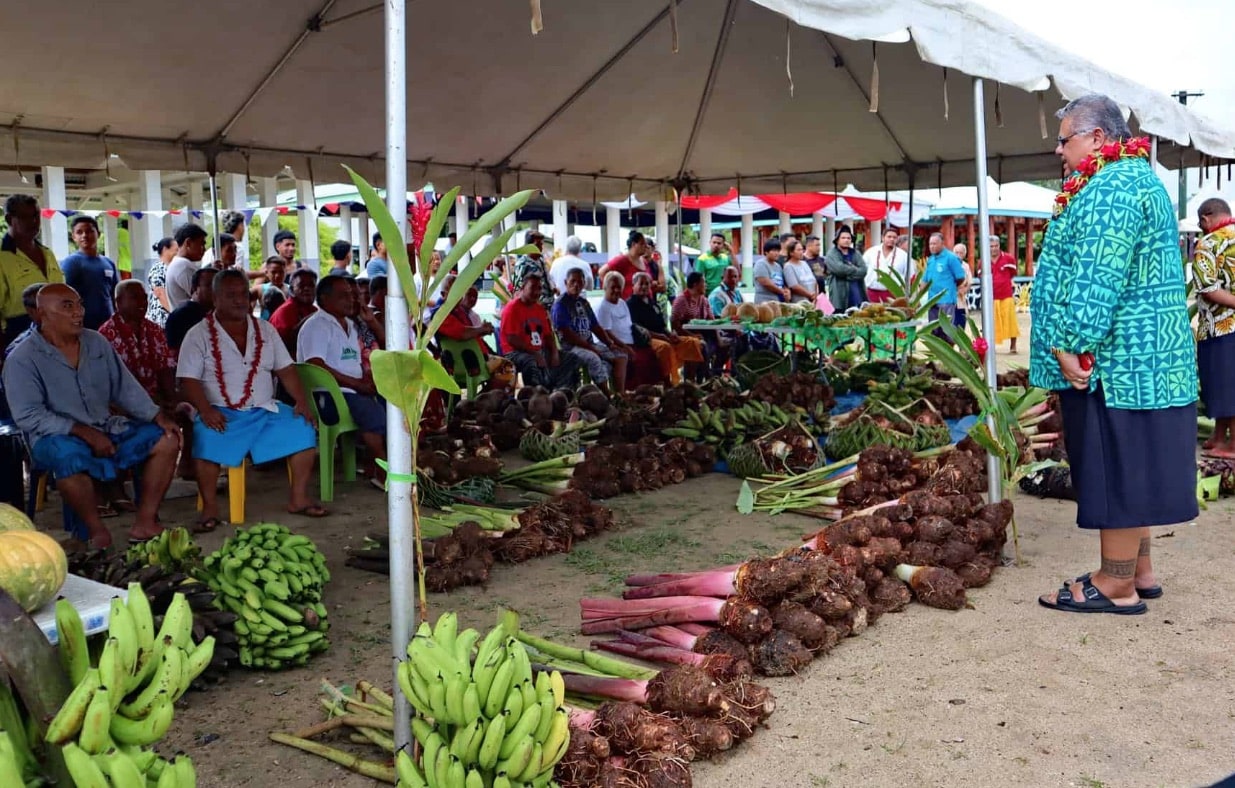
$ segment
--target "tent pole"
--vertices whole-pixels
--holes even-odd
[[[414,486],[406,480],[412,478],[410,434],[404,426],[405,416],[389,401],[386,406],[388,459],[388,514],[390,537],[391,642],[394,687],[398,687],[398,666],[406,657],[406,648],[415,626],[416,613],[412,498]],[[405,0],[386,0],[384,16],[385,23],[386,197],[387,205],[399,228],[401,239],[391,239],[387,242],[405,243],[407,238],[406,99],[406,25]],[[394,349],[409,347],[410,331],[408,304],[395,270],[389,272],[386,316],[387,347]],[[395,691],[394,696],[395,745],[400,749],[411,746],[411,708],[402,693]]]
[[[212,209],[214,230],[213,231],[213,243],[215,260],[219,260],[221,255],[220,238],[221,231],[219,211],[219,198],[217,176],[214,171],[214,166],[209,174],[209,187]],[[191,186],[191,188],[197,189],[200,195],[200,186]]]
[[[974,95],[975,151],[976,179],[981,260],[981,277],[982,334],[989,344],[985,359],[987,383],[993,396],[997,391],[996,343],[995,343],[991,253],[989,244],[990,234],[989,207],[987,189],[987,153],[985,119],[984,86],[983,80],[974,78],[973,83]],[[999,502],[1002,498],[1002,469],[1000,460],[994,453],[988,453],[988,496],[991,503]],[[993,414],[988,416],[988,424],[993,435],[995,428]]]

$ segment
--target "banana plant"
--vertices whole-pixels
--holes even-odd
[[[925,319],[931,307],[935,306],[943,296],[942,291],[933,297],[928,297],[929,291],[929,283],[921,275],[907,282],[895,268],[878,272],[877,279],[894,299],[904,298],[913,311],[912,320],[921,320]]]
[[[424,411],[433,390],[458,396],[462,391],[453,377],[428,350],[428,344],[448,315],[497,255],[501,254],[516,231],[514,227],[495,232],[503,220],[527,203],[534,191],[525,190],[507,197],[473,223],[446,256],[436,274],[431,273],[431,260],[436,242],[446,224],[460,189],[454,188],[440,199],[425,221],[413,222],[413,240],[406,246],[392,240],[402,237],[397,223],[377,191],[359,174],[347,167],[349,173],[382,237],[391,240],[387,245],[389,263],[395,270],[411,316],[411,347],[373,351],[370,359],[376,390],[402,412],[410,435],[412,478],[411,503],[419,602],[422,619],[427,616],[425,569],[416,477],[420,429]],[[458,272],[453,286],[427,324],[419,319],[432,296],[471,248],[492,232],[489,242]],[[515,249],[514,254],[535,252],[534,246]],[[408,251],[415,250],[415,270]]]

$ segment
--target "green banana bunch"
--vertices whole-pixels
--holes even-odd
[[[322,601],[323,590],[330,577],[324,557],[308,537],[291,533],[286,527],[272,523],[263,523],[238,531],[217,551],[206,558],[199,576],[217,596],[216,606],[237,616],[234,626],[237,637],[239,659],[242,666],[274,670],[306,664],[312,655],[329,647],[327,610]]]
[[[445,612],[433,627],[424,622],[407,648],[408,659],[399,664],[399,687],[415,710],[411,728],[423,751],[419,765],[405,751],[400,753],[395,762],[400,788],[481,788],[485,786],[548,786],[569,742],[568,714],[563,707],[566,687],[559,672],[534,674],[526,650],[499,625],[481,640],[476,629],[458,630],[457,615]]]
[[[158,536],[130,547],[125,557],[127,562],[138,562],[143,565],[156,565],[175,571],[196,565],[200,556],[200,547],[195,543],[187,529],[180,527],[162,531]]]
[[[129,584],[127,600],[113,597],[109,612],[108,636],[95,664],[91,664],[81,618],[65,599],[55,606],[60,661],[75,686],[47,727],[45,740],[62,748],[66,765],[78,788],[147,788],[148,784],[178,788],[197,785],[192,765],[183,755],[172,762],[163,761],[151,748],[166,735],[174,718],[174,704],[213,660],[214,637],[195,643],[192,636],[194,611],[184,595],[177,592],[157,628],[146,593],[138,582]],[[0,742],[0,785],[20,784],[3,780],[5,755]],[[6,719],[0,697],[0,724]]]

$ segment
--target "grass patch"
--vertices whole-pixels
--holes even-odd
[[[691,549],[701,547],[702,543],[673,530],[658,529],[650,531],[616,537],[607,542],[607,547],[613,551],[646,558],[664,557],[671,547]]]

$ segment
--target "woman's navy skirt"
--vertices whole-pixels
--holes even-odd
[[[1206,416],[1216,419],[1235,418],[1235,333],[1220,337],[1203,340],[1197,343],[1198,369],[1201,389],[1200,395],[1205,406]]]
[[[1077,503],[1077,526],[1092,529],[1116,529],[1181,523],[1195,518],[1199,514],[1196,496],[1196,404],[1153,410],[1135,410],[1107,408],[1101,384],[1092,392],[1067,389],[1059,391],[1065,441]]]

